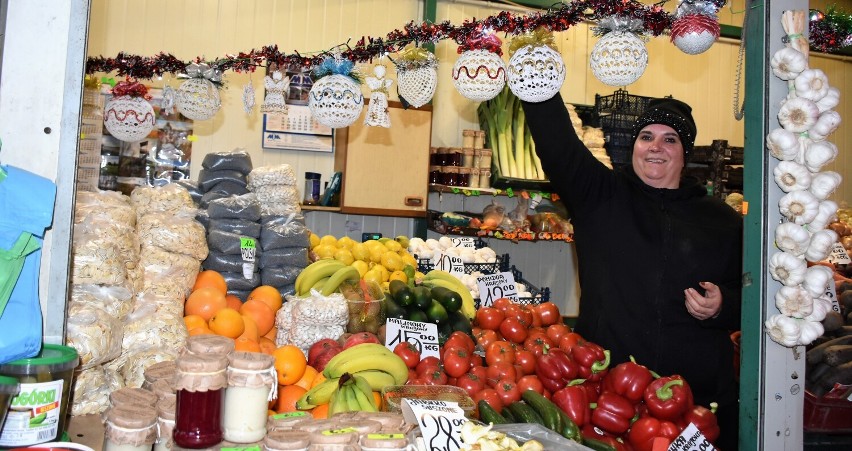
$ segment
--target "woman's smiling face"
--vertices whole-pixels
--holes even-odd
[[[652,187],[673,189],[678,188],[682,170],[684,166],[684,147],[678,134],[672,127],[661,124],[649,124],[640,131],[634,144],[633,149],[632,162],[634,170],[641,180]]]

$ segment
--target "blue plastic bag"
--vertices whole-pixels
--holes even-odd
[[[0,364],[19,359],[34,357],[42,347],[42,318],[38,289],[42,239],[46,228],[51,225],[56,191],[55,184],[48,179],[11,166],[0,167],[6,178],[0,176],[0,251],[9,260],[19,253],[23,263],[5,306],[0,314]],[[17,270],[17,265],[10,265],[6,270]],[[10,280],[13,274],[6,274],[6,278]]]

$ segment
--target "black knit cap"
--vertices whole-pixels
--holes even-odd
[[[645,127],[651,124],[663,124],[672,128],[678,133],[684,149],[684,158],[687,158],[693,148],[697,131],[696,125],[691,114],[691,107],[687,104],[681,101],[670,98],[655,98],[650,101],[646,109],[635,123],[632,134],[632,141],[635,142],[640,131]]]

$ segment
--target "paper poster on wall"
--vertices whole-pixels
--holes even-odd
[[[287,114],[264,114],[262,147],[266,148],[314,151],[319,152],[333,152],[333,130],[329,127],[321,125],[313,118],[308,107],[303,105],[288,105]]]

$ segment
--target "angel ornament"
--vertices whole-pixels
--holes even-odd
[[[289,83],[289,77],[283,75],[281,71],[275,70],[270,77],[268,74],[265,78],[266,95],[260,109],[261,113],[267,113],[284,114],[288,111],[285,100]]]
[[[378,126],[390,128],[390,118],[388,112],[388,91],[394,80],[385,79],[386,67],[383,65],[376,65],[373,69],[373,73],[376,77],[366,77],[366,82],[371,91],[370,101],[367,112],[365,116],[364,124],[368,126]]]

